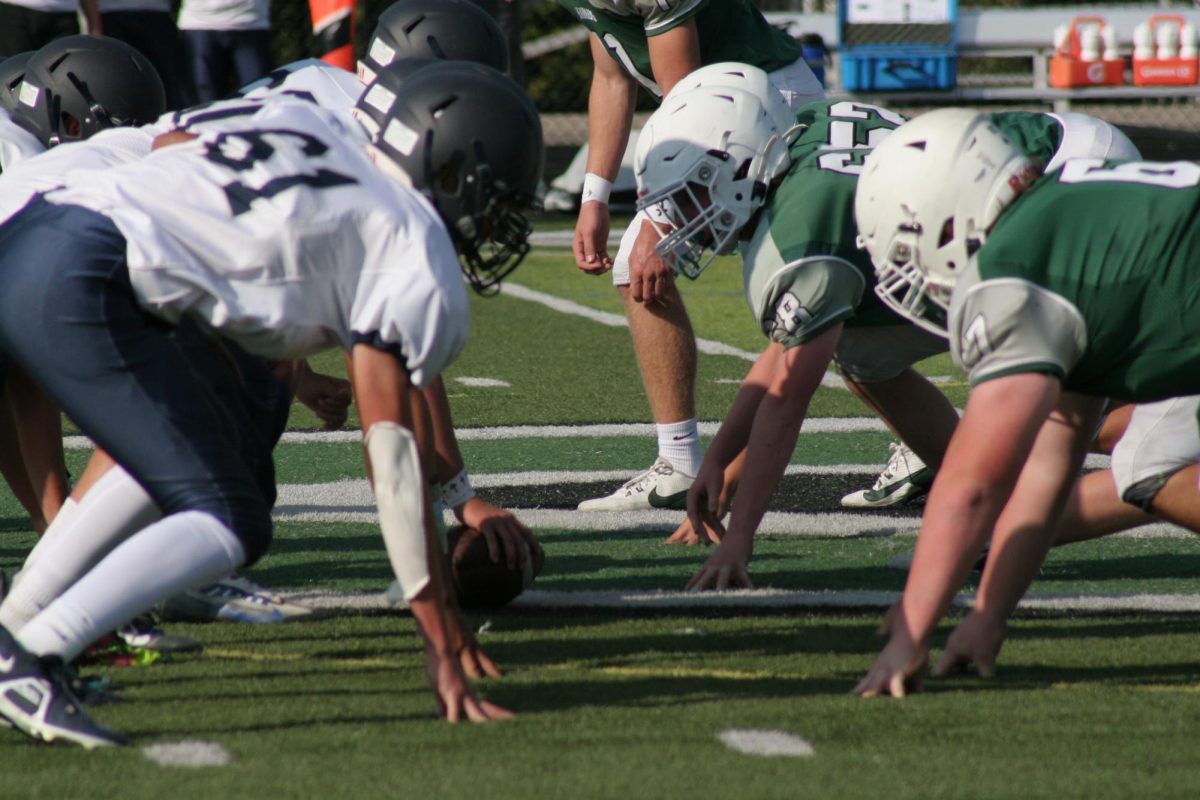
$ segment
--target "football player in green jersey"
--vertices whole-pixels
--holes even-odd
[[[657,209],[668,221],[656,249],[685,263],[684,272],[695,275],[718,253],[742,250],[747,301],[770,344],[754,365],[704,461],[688,499],[692,530],[705,530],[722,544],[690,582],[689,588],[722,588],[751,585],[745,570],[754,533],[791,454],[810,399],[823,378],[846,325],[880,323],[911,329],[914,341],[928,340],[927,348],[944,348],[944,342],[909,325],[881,306],[869,290],[874,280],[870,262],[854,245],[853,196],[863,157],[886,133],[905,121],[898,113],[851,102],[822,102],[803,105],[787,125],[779,122],[769,92],[758,97],[733,87],[704,85],[669,98],[647,124],[640,138],[636,166],[642,209]],[[726,472],[745,449],[747,453],[728,533],[719,522],[727,492]]]
[[[745,571],[753,535],[787,463],[808,404],[832,357],[851,385],[861,382],[885,419],[895,418],[905,440],[923,441],[930,464],[939,462],[959,417],[945,397],[910,367],[918,360],[947,350],[946,338],[920,329],[882,307],[871,290],[875,276],[864,253],[856,248],[852,208],[856,179],[868,150],[904,120],[889,110],[852,102],[823,102],[804,105],[797,113],[786,165],[762,153],[784,125],[765,130],[745,109],[751,102],[735,92],[701,83],[685,94],[673,95],[647,125],[639,146],[637,169],[646,209],[666,205],[674,218],[688,217],[688,223],[671,228],[658,246],[666,253],[685,253],[683,272],[694,275],[709,261],[695,259],[695,249],[731,250],[740,240],[748,305],[771,343],[757,363],[708,453],[695,488],[696,505],[670,541],[698,542],[700,530],[721,544],[691,584],[695,588],[750,584]],[[1106,152],[1131,146],[1113,127],[1089,118],[1059,120],[1049,115],[1008,114],[1000,122],[1028,149],[1054,159],[1068,153]],[[1134,507],[1117,519],[1087,492],[1069,534],[1087,538],[1149,521]],[[743,486],[727,533],[719,526],[734,485]],[[1143,476],[1161,472],[1131,458],[1127,472]],[[739,454],[749,445],[752,453],[744,465]],[[754,181],[757,172],[773,179]]]
[[[750,0],[559,0],[589,31],[594,69],[588,104],[589,126],[587,173],[574,240],[575,264],[586,273],[601,274],[611,269],[629,321],[639,366],[658,433],[659,457],[653,466],[608,496],[583,501],[580,510],[629,510],[663,506],[680,508],[701,460],[694,401],[696,345],[689,317],[674,283],[674,267],[654,254],[655,233],[641,215],[629,226],[614,257],[609,254],[607,243],[609,234],[608,191],[619,170],[631,131],[634,102],[639,85],[659,98],[667,94],[681,78],[702,66],[734,60],[763,69],[789,102],[798,103],[823,97],[823,88],[802,59],[799,44],[784,32],[772,28]]]
[[[843,507],[870,508],[885,507],[921,499],[927,494],[935,470],[958,418],[910,368],[900,371],[881,363],[870,369],[861,362],[875,360],[874,351],[891,349],[891,332],[885,329],[855,329],[856,343],[843,345],[839,366],[849,379],[848,387],[881,417],[893,421],[892,429],[901,428],[921,438],[895,445],[887,466],[872,486],[841,498]],[[1140,155],[1130,140],[1112,125],[1085,115],[1074,113],[1007,112],[990,114],[988,118],[1028,155],[1038,158],[1050,172],[1072,157],[1098,157],[1117,159],[1140,159]],[[930,452],[937,454],[928,462]]]
[[[924,672],[929,639],[989,534],[992,546],[973,610],[955,630],[935,671],[941,673],[972,662],[981,674],[990,674],[1004,637],[1005,622],[1044,558],[1105,398],[1143,402],[1200,392],[1199,285],[1193,274],[1200,247],[1200,164],[1072,160],[1049,174],[985,117],[969,110],[949,109],[927,114],[894,132],[874,153],[858,185],[855,218],[878,274],[877,292],[884,301],[920,325],[948,332],[953,358],[968,371],[973,389],[931,492],[903,598],[888,618],[890,640],[856,691],[864,695],[903,695]],[[1154,495],[1157,514],[1196,529],[1200,511],[1196,465],[1173,473]]]

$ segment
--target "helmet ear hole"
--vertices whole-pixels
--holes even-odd
[[[954,220],[952,216],[945,219],[939,235],[938,244],[939,248],[943,247],[950,243],[954,238]]]

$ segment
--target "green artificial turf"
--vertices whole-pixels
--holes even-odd
[[[1013,621],[995,681],[959,676],[927,683],[927,693],[901,701],[864,701],[847,695],[882,645],[873,632],[881,615],[724,608],[708,615],[695,611],[553,611],[515,608],[467,617],[483,645],[510,674],[478,683],[486,697],[521,713],[516,719],[480,727],[435,721],[412,621],[406,614],[345,615],[282,626],[171,625],[204,643],[203,653],[174,656],[147,667],[100,670],[118,684],[122,702],[93,709],[95,718],[132,736],[133,748],[90,753],[66,746],[44,746],[0,729],[0,798],[434,798],[873,798],[1194,798],[1200,791],[1193,739],[1200,708],[1200,641],[1193,616],[1028,614]],[[627,331],[503,296],[472,302],[472,340],[445,376],[459,427],[648,421]],[[711,549],[663,545],[666,527],[609,533],[539,529],[548,559],[535,589],[558,592],[679,589]],[[757,586],[814,591],[900,591],[906,573],[889,565],[912,548],[912,535],[761,535],[750,570]],[[1031,591],[1042,595],[1198,593],[1200,541],[1118,538],[1054,550]],[[277,525],[275,546],[247,574],[280,589],[379,592],[393,579],[376,526],[364,523],[287,521]],[[640,470],[655,456],[652,437],[574,437],[461,442],[471,473]],[[683,290],[699,336],[755,352],[763,343],[744,306],[736,263],[725,259]],[[524,286],[612,314],[622,310],[608,278],[581,275],[563,251],[538,251],[513,278]],[[276,452],[280,483],[322,483],[363,476],[361,445],[284,443]],[[887,458],[886,433],[803,435],[792,463],[880,465]],[[700,356],[699,417],[720,421],[737,387],[749,363],[734,356]],[[806,738],[815,751],[810,758],[769,758],[735,753],[716,738],[729,728],[779,730]],[[220,767],[162,767],[144,759],[142,746],[183,740],[218,743],[229,751],[233,763]],[[14,500],[0,496],[0,567],[11,574],[36,540]],[[865,408],[843,390],[822,388],[809,416],[865,416]],[[958,406],[966,397],[961,375],[941,356],[919,366],[927,375],[948,376],[947,393]],[[345,374],[340,353],[313,359],[318,371]],[[315,417],[297,406],[292,428],[319,428]],[[503,379],[509,387],[468,387],[463,377]],[[67,460],[77,475],[88,453],[72,449]]]
[[[267,628],[231,625],[179,627],[206,640],[206,651],[146,667],[108,670],[128,702],[93,709],[97,720],[131,734],[135,747],[103,753],[40,745],[10,734],[0,736],[5,797],[211,798],[219,796],[297,798],[479,797],[520,800],[532,797],[612,798],[732,796],[750,798],[1064,798],[1193,797],[1200,788],[1191,741],[1200,704],[1200,673],[1187,620],[1149,616],[1081,620],[1016,621],[996,680],[959,677],[929,682],[928,693],[901,701],[859,699],[846,694],[877,650],[873,619],[806,615],[716,619],[690,616],[622,617],[495,614],[480,641],[510,673],[479,684],[486,698],[520,712],[516,718],[492,724],[451,726],[433,719],[411,621],[397,616],[354,617]],[[813,756],[764,758],[730,751],[716,737],[730,728],[785,731],[809,741]],[[141,756],[140,746],[185,739],[219,744],[233,756],[228,767],[158,767]]]

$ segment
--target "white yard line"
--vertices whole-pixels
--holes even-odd
[[[814,610],[887,609],[901,596],[898,592],[870,591],[797,591],[765,588],[761,589],[703,593],[659,590],[641,591],[604,590],[594,591],[564,591],[528,590],[510,604],[515,608],[533,610],[585,609],[619,611],[681,610],[701,612],[707,610]],[[1055,613],[1200,613],[1200,594],[1144,594],[1082,595],[1031,595],[1020,601],[1021,610]],[[320,610],[349,612],[394,609],[384,593],[355,593],[305,590],[280,592],[287,600],[304,603]],[[954,601],[955,608],[970,608],[974,594],[962,593]]]

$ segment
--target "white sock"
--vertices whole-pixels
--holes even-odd
[[[79,503],[73,497],[68,497],[63,503],[58,513],[39,539],[35,546],[28,555],[20,571],[14,574],[11,579],[13,586],[20,580],[26,570],[30,569],[40,555],[57,537],[62,531],[68,527],[78,508]]]
[[[169,516],[140,531],[118,547],[20,630],[15,636],[25,648],[38,656],[56,655],[69,662],[75,658],[96,638],[120,626],[160,601],[191,588],[208,584],[234,571],[245,562],[245,553],[240,541],[227,526],[206,512],[188,511]]]
[[[701,454],[697,420],[693,418],[684,421],[666,424],[656,424],[658,443],[658,455],[670,461],[675,470],[689,476],[695,476],[698,472],[701,461]]]
[[[115,466],[97,481],[70,515],[60,523],[63,513],[59,514],[27,559],[20,582],[16,583],[0,607],[0,622],[11,631],[17,631],[120,544],[159,517],[159,511],[145,490],[123,469]]]

